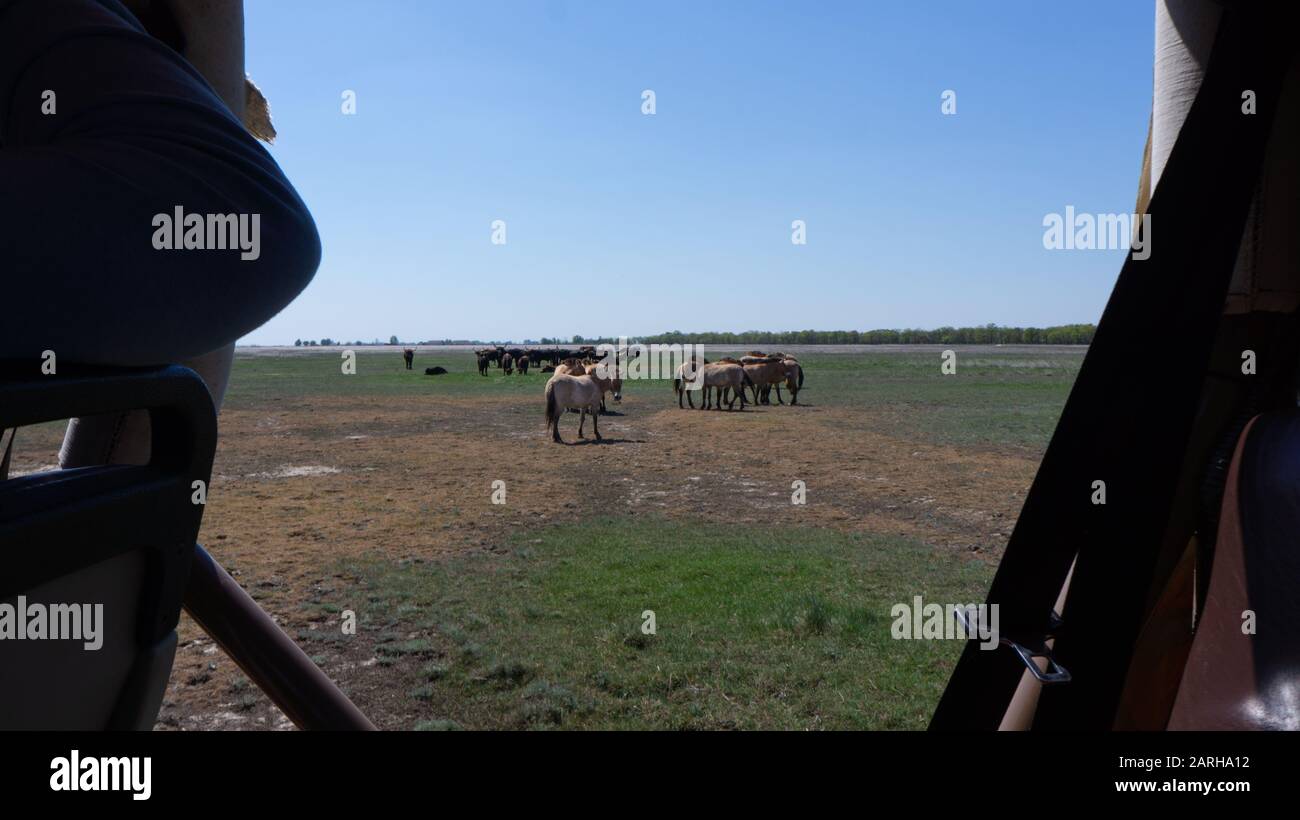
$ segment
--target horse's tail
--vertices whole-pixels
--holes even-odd
[[[673,379],[673,386],[674,394],[678,394],[682,392],[682,383],[683,379],[679,376]]]
[[[803,388],[804,378],[804,373],[800,364],[798,367],[798,385],[801,390]]]
[[[742,369],[742,377],[744,386],[754,387],[754,383],[750,376],[748,372]]]
[[[546,403],[546,428],[549,430],[557,418],[557,406],[554,394],[554,386],[553,382],[548,382],[545,389]]]

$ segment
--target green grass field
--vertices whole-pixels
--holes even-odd
[[[892,640],[890,606],[918,594],[932,601],[979,601],[987,578],[987,566],[963,560],[939,561],[923,546],[903,541],[812,531],[793,539],[786,534],[688,526],[664,521],[611,519],[521,534],[508,557],[480,556],[397,567],[384,562],[346,562],[341,571],[363,583],[381,662],[419,666],[406,694],[428,713],[420,728],[447,727],[439,719],[477,728],[744,729],[836,728],[903,729],[924,727],[958,647],[953,642]],[[645,612],[653,612],[655,632],[648,635]]]
[[[647,514],[533,525],[514,532],[505,551],[397,563],[365,554],[341,560],[333,572],[346,581],[302,601],[303,612],[327,622],[348,606],[359,608],[360,634],[370,641],[387,689],[387,708],[408,728],[588,728],[598,729],[821,728],[917,729],[925,726],[961,646],[955,641],[899,641],[890,637],[891,607],[920,595],[929,603],[981,602],[994,564],[906,538],[823,528],[735,527],[713,519],[691,524]],[[905,440],[1036,454],[1044,448],[1083,357],[1080,348],[958,349],[958,376],[941,375],[938,349],[799,353],[809,377],[803,399],[813,406],[864,409],[844,422],[844,434],[881,428]],[[404,371],[397,353],[362,351],[356,375],[340,376],[337,353],[239,357],[227,407],[244,410],[273,409],[281,399],[343,401],[380,396],[435,396],[447,400],[536,399],[546,375],[480,377],[468,352],[421,352],[415,374]],[[340,636],[315,628],[297,634],[327,669]],[[629,395],[662,393],[663,407],[673,401],[665,383],[628,387]],[[654,612],[655,634],[641,630],[645,611]],[[453,372],[426,378],[422,369],[437,364]]]
[[[929,603],[981,602],[997,557],[945,549],[925,541],[926,502],[918,501],[918,538],[848,527],[728,524],[715,505],[673,520],[648,513],[601,517],[561,510],[549,520],[513,525],[498,548],[395,561],[364,550],[345,555],[327,544],[318,571],[336,580],[273,595],[274,556],[297,545],[265,539],[276,516],[247,534],[269,562],[237,561],[241,581],[291,629],[327,672],[342,679],[381,725],[409,728],[832,728],[915,729],[924,727],[961,647],[955,641],[897,641],[890,636],[891,607],[920,595]],[[360,349],[356,375],[342,375],[338,351],[239,353],[225,407],[251,429],[278,419],[301,444],[272,435],[251,446],[236,435],[223,437],[217,465],[298,463],[292,446],[306,447],[316,459],[350,435],[367,432],[374,448],[402,451],[405,436],[446,426],[483,431],[488,448],[501,430],[537,431],[529,457],[546,466],[537,405],[546,375],[480,377],[469,351],[420,351],[414,373],[403,369],[399,352]],[[837,434],[887,435],[905,458],[915,446],[944,445],[989,456],[984,469],[1036,460],[1045,446],[1081,363],[1083,350],[1063,347],[957,348],[957,375],[940,373],[940,348],[799,350],[808,379],[801,400]],[[245,481],[218,493],[204,527],[221,529],[238,492],[259,515],[265,499],[311,496],[311,483],[271,485]],[[665,381],[628,384],[621,422],[634,430],[676,403]],[[51,463],[62,425],[50,424],[22,431],[15,467],[30,469]],[[347,508],[383,517],[394,499],[370,493],[363,473],[337,477],[336,492],[357,494]],[[449,509],[456,526],[479,527],[481,500],[428,496],[422,503]],[[653,449],[608,450],[609,467],[618,471],[657,470]],[[729,426],[798,419],[803,410],[772,408],[719,423]],[[360,644],[349,644],[331,625],[349,607],[358,611]],[[655,635],[641,631],[645,611],[654,611]],[[370,656],[366,680],[347,677]],[[239,709],[253,709],[254,693],[240,692]],[[422,375],[433,364],[452,371],[438,378]],[[1014,515],[1019,503],[1002,497],[1003,515]],[[338,415],[356,409],[354,421],[341,422]],[[926,467],[939,481],[943,464]],[[786,436],[806,428],[788,422]]]
[[[963,444],[997,444],[1040,448],[1046,445],[1082,359],[1082,348],[1041,346],[1025,348],[957,348],[957,375],[948,377],[940,372],[939,347],[878,352],[861,348],[852,352],[798,352],[809,378],[803,400],[809,403],[886,410],[908,429],[936,442]],[[277,356],[239,356],[225,406],[236,408],[259,406],[287,392],[297,398],[395,395],[402,396],[434,395],[452,399],[537,395],[547,376],[535,371],[524,377],[506,376],[496,367],[485,378],[477,373],[473,353],[464,350],[419,353],[414,374],[403,369],[398,351],[359,349],[356,374],[341,378],[339,353],[315,352]],[[629,392],[670,392],[665,381],[630,384]],[[424,378],[422,369],[439,364],[449,370],[447,375]],[[709,350],[708,357],[728,354]]]

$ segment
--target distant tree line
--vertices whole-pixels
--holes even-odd
[[[404,342],[394,335],[386,342],[376,338],[369,342],[360,340],[351,341],[343,340],[337,340],[326,337],[316,340],[295,339],[294,347],[337,346],[359,347],[368,346],[425,345],[430,346],[471,345],[485,344],[479,340],[465,339],[445,339],[423,340],[416,342]]]
[[[864,345],[887,344],[1043,344],[1086,345],[1091,343],[1096,327],[1091,324],[1076,324],[1042,328],[1028,327],[1004,327],[991,324],[977,327],[942,327],[935,329],[881,329],[865,331],[849,330],[824,331],[812,330],[780,332],[750,331],[739,333],[706,332],[684,333],[679,331],[630,339],[637,342],[666,344],[697,343],[727,346],[740,345]],[[584,339],[590,344],[617,340],[609,339]]]
[[[831,331],[808,330],[779,332],[747,331],[739,333],[713,332],[688,333],[677,331],[648,336],[628,337],[628,341],[646,344],[707,344],[723,346],[750,345],[778,346],[793,345],[955,344],[1041,344],[1086,345],[1091,343],[1096,327],[1092,324],[1075,324],[1040,328],[1032,327],[1006,327],[991,324],[977,327],[942,327],[930,330],[920,329],[835,330]],[[548,345],[617,343],[617,338],[574,336],[569,338],[545,337],[539,340],[523,340],[526,345]],[[294,346],[367,345],[382,345],[381,340],[346,342],[324,338],[319,340],[296,340]],[[410,343],[424,345],[481,345],[499,343],[465,339],[442,339]],[[386,344],[401,344],[395,335]]]

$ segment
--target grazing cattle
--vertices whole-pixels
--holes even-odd
[[[444,368],[440,366],[434,366],[436,367],[425,368],[425,375],[442,375],[447,373],[448,371]]]
[[[721,404],[727,400],[727,391],[732,391],[732,398],[727,402],[729,411],[733,409],[737,397],[740,401],[740,408],[743,412],[746,403],[745,394],[745,387],[753,387],[752,382],[744,367],[738,363],[728,362],[720,362],[705,365],[702,370],[704,397],[700,410],[709,409],[711,391],[717,391],[714,400],[714,409],[721,410]]]
[[[414,350],[409,348],[403,350],[403,357],[405,364],[405,369],[411,370],[413,366]]]
[[[583,431],[586,415],[590,413],[593,419],[593,430],[597,441],[602,440],[598,427],[599,407],[602,395],[601,388],[592,377],[584,375],[578,376],[556,373],[547,383],[545,388],[546,406],[545,416],[547,429],[552,433],[552,440],[557,443],[564,443],[558,431],[558,425],[564,410],[577,409],[582,412],[578,429],[578,439],[584,438]]]
[[[508,352],[502,355],[501,366],[506,375],[511,375],[513,371],[513,358]]]
[[[527,375],[530,364],[530,355],[524,354],[515,361],[518,368],[519,376]]]
[[[477,366],[481,376],[486,376],[491,360],[487,354],[482,352],[477,352]]]

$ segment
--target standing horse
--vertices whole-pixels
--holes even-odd
[[[602,391],[599,385],[589,376],[573,376],[556,373],[547,383],[545,388],[546,406],[545,416],[547,429],[552,432],[552,440],[557,443],[564,443],[558,431],[559,420],[565,410],[572,409],[581,409],[578,438],[584,438],[583,431],[586,415],[591,413],[593,421],[593,430],[597,441],[602,440],[598,427],[598,417]]]
[[[530,364],[530,357],[526,354],[517,358],[516,362],[518,369],[519,375],[523,376],[527,375]]]
[[[777,386],[778,402],[783,404],[779,391],[779,384],[787,379],[787,369],[782,359],[774,356],[759,357],[750,355],[740,358],[743,366],[753,383],[754,403],[770,405],[770,392],[772,386]]]
[[[703,378],[704,400],[699,410],[709,409],[710,390],[717,390],[713,409],[720,410],[729,389],[734,394],[728,404],[728,410],[734,409],[736,398],[740,399],[740,409],[743,411],[746,404],[745,387],[754,387],[753,382],[743,366],[734,362],[719,362],[703,366]]]
[[[617,366],[606,364],[602,362],[585,362],[583,366],[587,375],[594,379],[601,389],[602,393],[600,409],[602,413],[606,412],[604,394],[612,392],[616,404],[621,402],[622,379]]]
[[[405,364],[405,369],[411,370],[413,366],[414,350],[406,347],[403,352],[403,357]]]
[[[476,354],[478,371],[479,370],[481,376],[487,376],[487,372],[490,365],[491,359],[486,353],[478,352]]]
[[[501,360],[501,366],[506,376],[507,375],[511,375],[513,371],[513,357],[508,353],[503,353]]]
[[[565,360],[554,369],[554,373],[558,375],[568,375],[577,376],[586,375],[586,370],[583,364],[576,359],[570,358]]]
[[[787,357],[783,359],[783,363],[786,369],[786,385],[792,397],[791,405],[797,405],[797,399],[798,393],[802,388],[804,380],[804,376],[802,368],[799,362],[792,357]],[[780,392],[779,385],[777,385],[778,400],[780,400]]]
[[[679,400],[679,409],[684,409],[683,396],[692,409],[696,409],[691,396],[692,385],[701,377],[698,369],[709,363],[707,358],[703,360],[703,364],[693,359],[689,359],[678,366],[675,371],[673,381],[673,388]]]

